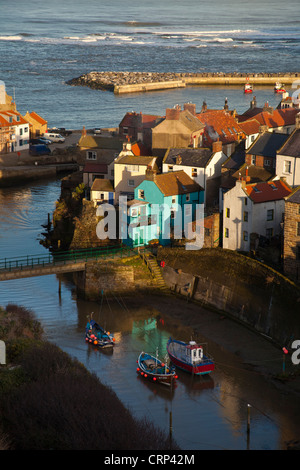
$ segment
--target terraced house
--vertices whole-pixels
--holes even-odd
[[[154,171],[148,169],[145,179],[135,188],[133,200],[129,201],[127,207],[128,239],[123,242],[131,246],[138,246],[146,244],[150,241],[156,239],[163,245],[169,245],[174,237],[180,239],[187,235],[188,225],[192,231],[192,223],[195,219],[197,215],[197,205],[203,205],[204,197],[203,188],[182,170],[163,174],[158,174]]]
[[[285,204],[285,197],[289,196],[292,191],[288,184],[282,180],[276,180],[252,184],[247,184],[245,180],[238,180],[234,188],[224,194],[223,219],[223,248],[248,252],[256,249],[261,239],[270,240],[274,237],[281,235],[282,224],[284,220]]]

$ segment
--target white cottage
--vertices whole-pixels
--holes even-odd
[[[285,206],[284,198],[291,193],[291,188],[282,180],[271,181],[252,184],[246,184],[246,180],[238,180],[233,188],[224,194],[223,227],[223,248],[227,249],[243,251],[250,251],[250,246],[251,234],[264,237],[268,239],[280,234],[281,224],[283,221]]]

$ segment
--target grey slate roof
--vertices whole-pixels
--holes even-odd
[[[177,157],[181,157],[181,166],[200,167],[206,167],[211,158],[212,154],[211,150],[207,148],[172,148],[167,151],[163,163],[171,165],[180,164],[177,161]]]
[[[297,158],[300,157],[300,129],[296,129],[289,137],[281,149],[279,154],[293,157]]]
[[[271,132],[266,132],[258,137],[251,147],[248,148],[246,152],[247,154],[264,156],[267,157],[276,157],[276,153],[284,144],[289,136],[287,134]]]

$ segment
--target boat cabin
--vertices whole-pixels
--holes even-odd
[[[201,361],[203,358],[203,348],[200,346],[194,341],[190,341],[186,348],[186,352],[187,358],[189,361],[189,362],[193,363]]]

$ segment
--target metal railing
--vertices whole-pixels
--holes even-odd
[[[81,250],[74,250],[44,254],[27,255],[22,257],[13,257],[0,259],[0,272],[3,271],[21,270],[25,268],[31,268],[48,266],[62,265],[71,263],[84,262],[88,261],[90,259],[96,259],[119,258],[137,255],[137,250],[131,247],[119,246],[107,246],[107,247],[83,249]]]

